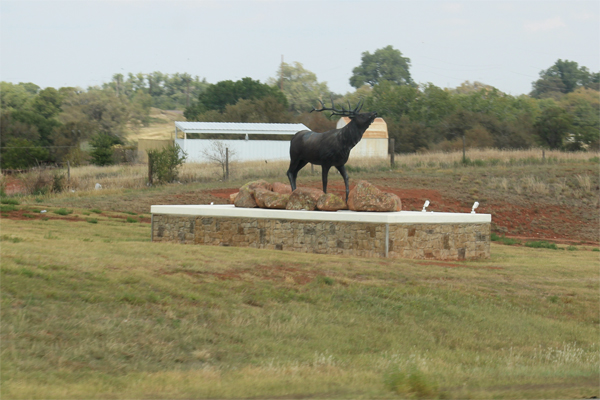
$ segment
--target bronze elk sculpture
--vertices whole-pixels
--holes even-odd
[[[377,112],[370,112],[360,113],[363,104],[361,100],[353,110],[342,108],[342,110],[336,109],[332,99],[332,107],[327,109],[321,100],[321,109],[310,110],[319,112],[326,111],[332,111],[332,115],[348,116],[351,121],[340,129],[335,129],[321,133],[305,130],[297,132],[291,140],[290,149],[290,164],[287,174],[292,190],[296,190],[296,180],[298,172],[309,163],[322,166],[322,176],[323,192],[327,193],[328,172],[332,166],[338,170],[344,179],[347,203],[349,194],[349,177],[345,168],[351,150],[361,140],[364,133],[377,116]]]

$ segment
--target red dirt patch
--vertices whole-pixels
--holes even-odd
[[[583,221],[572,207],[547,205],[541,206],[522,206],[505,203],[495,200],[480,203],[477,213],[487,213],[492,215],[492,231],[500,235],[528,240],[546,240],[566,244],[579,243],[583,244],[598,245],[598,240],[589,240],[589,234],[582,233],[582,225],[588,229],[597,231],[597,221]],[[401,188],[393,187],[393,180],[379,179],[384,184],[376,185],[380,190],[398,195],[402,201],[402,209],[409,211],[421,211],[425,200],[431,201],[427,211],[443,212],[470,213],[473,203],[452,197],[437,190],[425,189]],[[216,199],[220,203],[225,203],[231,193],[238,192],[237,188],[212,190],[205,192],[206,197]],[[345,197],[345,186],[336,182],[328,184],[328,192]],[[301,186],[322,189],[320,181]]]

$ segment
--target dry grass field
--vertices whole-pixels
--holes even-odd
[[[393,170],[386,160],[353,160],[348,167],[352,184],[362,178],[400,196],[405,210],[420,209],[427,198],[433,211],[469,212],[474,200],[482,203],[477,212],[492,213],[494,238],[490,260],[462,262],[362,259],[239,248],[150,243],[150,205],[222,203],[244,183],[257,178],[285,182],[286,163],[233,163],[230,181],[222,181],[217,166],[185,164],[176,183],[148,188],[145,165],[74,168],[66,192],[3,197],[0,218],[1,293],[0,356],[0,387],[2,399],[127,398],[379,398],[518,399],[591,398],[600,396],[599,360],[600,269],[598,235],[599,197],[598,156],[590,153],[548,153],[543,161],[540,152],[497,152],[491,151],[468,152],[469,163],[460,163],[461,153],[398,156]],[[305,168],[298,178],[299,185],[320,187],[320,169]],[[343,192],[342,178],[332,173],[329,180],[332,192]]]
[[[540,249],[492,244],[492,259],[473,262],[361,259],[249,249],[151,243],[147,216],[93,209],[63,209],[47,207],[48,219],[2,219],[1,385],[3,399],[108,398],[468,398],[590,398],[598,395],[599,253],[586,246]],[[16,205],[34,212],[30,206]]]

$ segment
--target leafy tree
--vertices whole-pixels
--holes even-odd
[[[9,110],[7,109],[17,110],[30,107],[30,102],[37,93],[37,91],[32,94],[33,86],[35,86],[39,90],[38,86],[31,83],[21,83],[16,85],[8,82],[0,82],[0,106],[2,110]]]
[[[598,82],[598,74],[593,74],[585,67],[579,67],[578,63],[573,61],[558,59],[555,64],[546,70],[540,71],[540,78],[533,83],[533,89],[530,95],[536,98],[550,97],[554,94],[559,93],[571,93],[579,87],[590,87]]]
[[[105,133],[101,133],[96,135],[91,138],[90,143],[92,147],[90,154],[92,163],[96,165],[102,166],[109,165],[113,163],[113,155],[114,151],[113,146],[119,144],[123,143],[119,138]]]
[[[542,143],[552,149],[560,149],[563,147],[563,143],[569,132],[571,131],[573,119],[564,109],[556,105],[551,105],[543,110],[534,126],[539,137]]]
[[[202,113],[212,110],[223,112],[228,105],[234,105],[240,100],[248,100],[261,99],[269,96],[274,98],[287,109],[288,105],[285,95],[277,88],[264,84],[247,77],[235,82],[229,80],[216,83],[218,84],[209,85],[206,90],[199,95],[197,105],[187,107],[183,115],[189,120],[195,120],[199,118]]]
[[[55,117],[60,113],[61,109],[62,97],[58,90],[49,87],[42,90],[33,98],[32,105],[32,109],[36,112],[42,116],[47,119]]]
[[[277,73],[277,77],[268,79],[268,84],[274,87],[278,87],[281,83],[280,79],[283,78],[283,92],[286,96],[290,111],[299,114],[305,111],[310,111],[315,104],[316,99],[323,99],[329,98],[331,93],[329,90],[326,82],[318,82],[316,74],[304,68],[302,64],[294,61],[293,65],[282,63]]]
[[[567,150],[582,150],[588,147],[597,151],[600,143],[600,97],[598,91],[584,88],[580,88],[566,95],[561,99],[560,106],[572,117],[572,136],[566,144]]]
[[[410,59],[402,56],[401,52],[390,45],[377,50],[371,55],[368,51],[362,53],[362,60],[361,65],[353,69],[353,74],[350,80],[351,86],[358,88],[366,83],[373,86],[383,81],[389,81],[399,85],[415,85],[409,72],[410,64]]]
[[[187,154],[181,149],[179,145],[175,144],[174,146],[169,146],[159,150],[152,150],[148,151],[149,169],[151,173],[149,179],[150,183],[154,182],[154,177],[160,183],[169,183],[175,181],[178,176],[178,169],[183,163],[187,157]]]
[[[24,169],[38,164],[47,160],[49,156],[48,150],[38,145],[34,142],[26,139],[12,138],[6,142],[1,154],[1,167],[11,169]]]

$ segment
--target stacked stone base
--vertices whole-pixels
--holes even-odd
[[[250,218],[212,216],[153,214],[152,229],[152,240],[156,242],[169,242],[206,245],[248,247],[254,248],[375,258],[380,257],[420,259],[457,260],[490,258],[490,223],[378,223]]]

